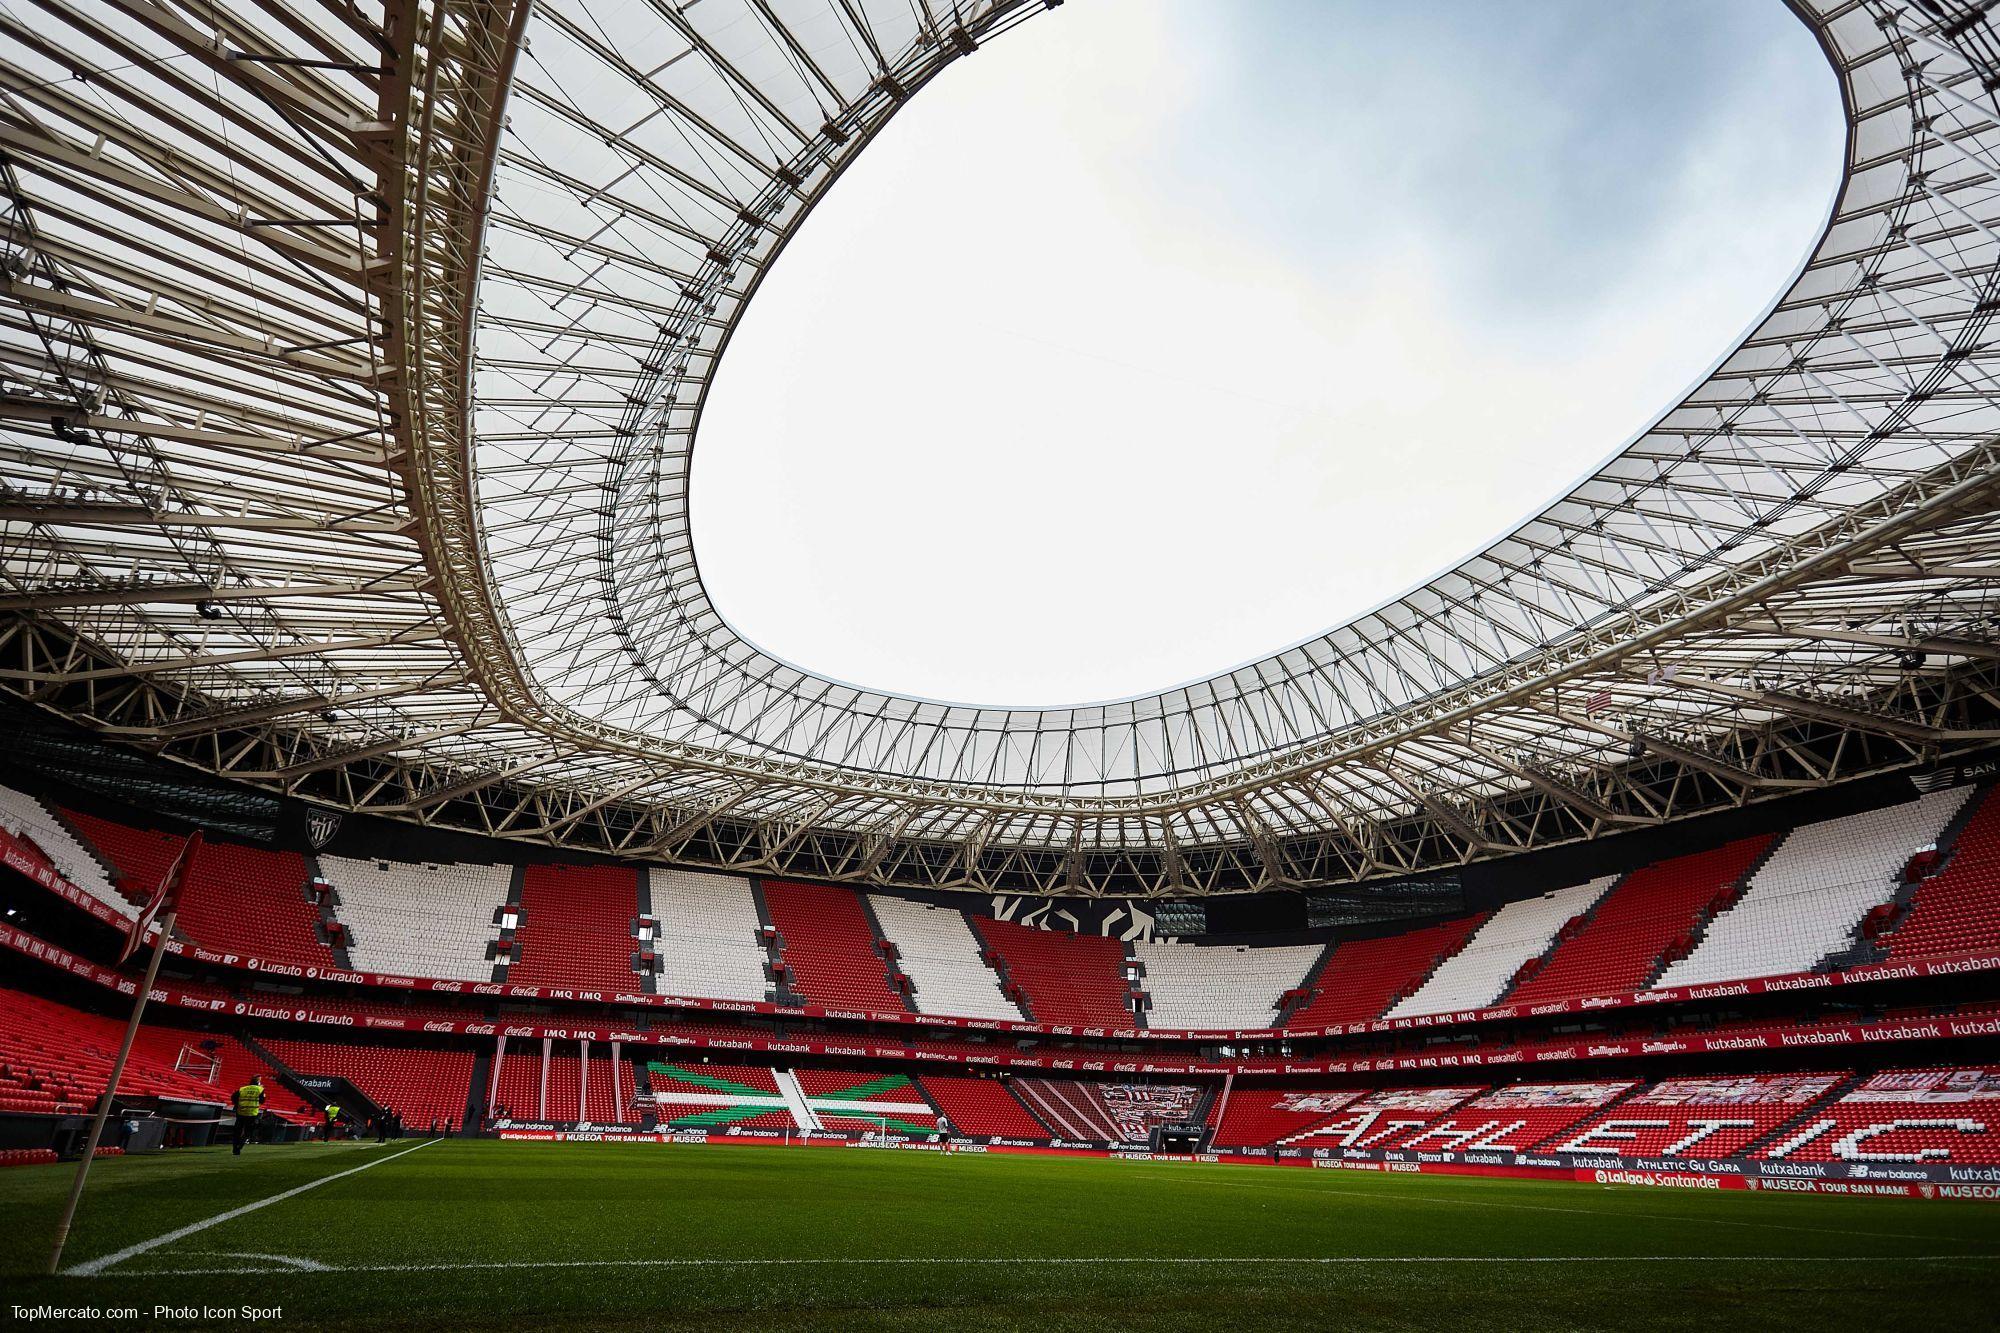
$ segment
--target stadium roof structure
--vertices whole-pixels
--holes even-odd
[[[1848,125],[1846,174],[1828,225],[1792,285],[1710,375],[1587,481],[1424,587],[1265,660],[1152,696],[1064,709],[1004,710],[899,697],[817,676],[742,639],[706,599],[689,536],[687,478],[709,380],[760,280],[848,163],[944,67],[1048,8],[1039,0],[394,0],[26,1],[0,13],[0,677],[11,690],[117,740],[327,805],[577,849],[832,879],[1053,892],[1177,895],[1389,877],[1670,820],[1936,758],[1999,738],[2000,114],[2000,45],[1980,3],[1797,0],[1838,78]],[[883,590],[856,589],[857,614],[923,614]]]

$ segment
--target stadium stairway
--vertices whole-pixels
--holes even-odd
[[[1861,1073],[1850,1073],[1820,1097],[1765,1133],[1747,1143],[1732,1155],[1747,1158],[1760,1155],[1798,1131],[1826,1107],[1832,1105],[1862,1083],[1868,1075]]]
[[[482,1047],[476,1052],[466,1097],[464,1115],[460,1122],[462,1135],[474,1135],[483,1123],[488,1108],[487,1093],[492,1080],[493,1052]]]
[[[1896,869],[1894,889],[1887,901],[1856,919],[1845,946],[1830,953],[1815,966],[1814,971],[1829,971],[1880,961],[1889,956],[1887,939],[1902,928],[1921,890],[1948,870],[1956,856],[1962,833],[1977,820],[1984,828],[1989,817],[1983,815],[1991,788],[1981,788],[1963,802],[1935,840],[1935,860],[1925,872],[1913,876],[1907,873],[1917,858]],[[1976,834],[1972,843],[1982,840]]]
[[[306,1085],[294,1069],[248,1032],[239,1031],[235,1035],[242,1046],[264,1063],[269,1070],[303,1103],[316,1110],[322,1108],[327,1100],[326,1095]]]

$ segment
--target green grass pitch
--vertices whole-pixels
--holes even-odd
[[[152,1307],[283,1307],[282,1329],[1232,1329],[1725,1327],[1992,1328],[2000,1304],[2000,1207],[1983,1204],[1822,1198],[1214,1165],[846,1150],[451,1142],[261,1148],[234,1159],[222,1148],[98,1162],[66,1263],[82,1265],[323,1178],[353,1173],[135,1254],[92,1276],[37,1277],[71,1169],[33,1166],[0,1172],[0,1279],[8,1304],[138,1308],[142,1327],[249,1327],[223,1318],[152,1321]]]

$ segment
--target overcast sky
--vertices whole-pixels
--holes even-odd
[[[723,361],[696,447],[690,507],[703,579],[722,615],[766,650],[825,675],[922,696],[983,704],[1067,704],[1150,692],[1270,653],[1398,594],[1513,526],[1615,450],[1683,392],[1767,306],[1815,241],[1838,180],[1843,133],[1835,84],[1812,39],[1781,4],[1727,0],[1473,0],[1381,7],[1336,0],[1081,0],[1040,16],[949,69],[907,107],[841,180],[775,266]]]

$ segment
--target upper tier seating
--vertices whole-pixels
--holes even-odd
[[[1037,1140],[1048,1138],[1049,1132],[1026,1109],[1009,1089],[1008,1082],[1000,1079],[926,1073],[921,1076],[922,1087],[957,1133],[975,1136],[991,1136]]]
[[[880,893],[869,897],[875,916],[887,938],[896,945],[898,965],[913,981],[912,999],[919,1012],[1021,1022],[1021,1009],[1003,993],[1000,976],[981,959],[982,946],[961,912]]]
[[[772,993],[765,948],[758,938],[761,922],[749,880],[738,877],[649,866],[651,910],[660,927],[658,988],[662,994],[756,1002],[769,1001]]]
[[[1433,1152],[1503,1151],[1522,1152],[1592,1116],[1635,1086],[1631,1081],[1517,1085],[1496,1089],[1462,1105],[1419,1129],[1406,1130],[1374,1146]]]
[[[298,1074],[343,1077],[376,1103],[401,1115],[408,1130],[414,1133],[436,1123],[455,1130],[464,1119],[475,1058],[470,1050],[440,1050],[420,1047],[367,1045],[261,1037],[259,1043]]]
[[[1299,986],[1323,950],[1319,944],[1249,948],[1242,946],[1206,946],[1158,941],[1138,941],[1133,952],[1144,969],[1142,985],[1152,1000],[1147,1012],[1147,1027],[1158,1029],[1250,1030],[1275,1028],[1280,997]]]
[[[1313,1130],[1363,1095],[1363,1090],[1322,1088],[1308,1084],[1292,1083],[1261,1085],[1237,1081],[1229,1094],[1210,1144],[1213,1148],[1270,1147]]]
[[[303,967],[333,968],[338,962],[318,933],[319,912],[306,893],[307,871],[298,853],[216,841],[204,841],[191,859],[178,900],[176,934],[212,949]],[[180,836],[132,828],[80,814],[69,816],[132,888],[131,897],[143,902],[184,844]]]
[[[909,1076],[903,1073],[865,1072],[803,1068],[793,1072],[810,1113],[823,1129],[841,1133],[933,1134],[937,1131],[936,1113]]]
[[[781,956],[789,971],[789,984],[807,1003],[827,1008],[893,1013],[906,1012],[903,996],[889,985],[890,963],[876,948],[876,935],[862,907],[862,897],[851,890],[779,881],[764,881],[765,900],[782,941]]]
[[[2000,788],[1985,792],[1979,805],[1954,842],[1950,859],[1941,872],[1919,884],[1905,917],[1884,942],[1890,958],[1942,957],[2000,950]]]
[[[33,845],[59,876],[127,918],[137,916],[135,903],[143,903],[158,881],[159,874],[171,863],[172,852],[155,873],[136,881],[134,894],[122,893],[107,869],[108,863],[78,841],[51,810],[25,794],[0,785],[0,827]]]
[[[1476,914],[1373,939],[1344,941],[1333,947],[1314,984],[1313,998],[1286,1021],[1286,1028],[1301,1030],[1378,1019],[1395,1002],[1417,990],[1434,967],[1457,950],[1486,918]]]
[[[514,959],[508,968],[507,980],[513,984],[592,989],[613,994],[631,994],[640,990],[641,981],[632,964],[637,947],[633,925],[638,913],[638,883],[635,869],[621,865],[557,865],[528,865],[523,872],[520,920],[516,930]]]
[[[2000,1067],[1982,1067],[1894,1071],[1873,1076],[1826,1107],[1815,1109],[1801,1125],[1787,1129],[1778,1141],[1756,1152],[1758,1157],[1798,1161],[1901,1162],[2000,1162]]]
[[[1741,880],[1772,840],[1765,834],[1702,852],[1674,858],[1634,871],[1601,899],[1587,921],[1569,938],[1560,943],[1545,963],[1503,997],[1507,1002],[1524,1005],[1579,996],[1610,995],[1635,991],[1645,986],[1659,965],[1662,952],[1692,929],[1697,913]]]
[[[124,1022],[77,1010],[21,991],[0,989],[0,1112],[32,1114],[80,1114],[90,1109],[101,1095],[122,1040]],[[163,1062],[148,1049],[135,1049],[119,1085],[120,1098],[158,1097],[210,1105],[225,1105],[226,1095],[206,1079],[175,1070],[171,1058]]]
[[[512,871],[509,866],[454,863],[397,863],[323,855],[318,860],[321,876],[333,885],[339,896],[338,917],[350,929],[349,956],[356,969],[386,974],[483,982],[493,980],[494,965],[488,949],[499,933],[494,917],[507,900]]]
[[[1125,945],[1109,937],[1036,929],[987,917],[974,917],[971,922],[993,955],[1000,959],[1007,978],[1017,987],[1029,1014],[1037,1023],[1123,1030],[1138,1026],[1129,1005]]]
[[[1932,793],[1902,804],[1801,827],[1789,834],[1756,873],[1740,899],[1709,921],[1702,939],[1691,953],[1668,967],[1656,983],[1662,987],[1697,985],[1754,976],[1806,972],[1849,945],[1864,914],[1893,898],[1903,868],[1920,848],[1934,843],[1964,802],[1970,789],[1959,788]]]
[[[305,967],[336,968],[337,960],[318,934],[319,911],[306,892],[308,874],[303,859],[295,852],[257,848],[239,844],[203,841],[193,857],[180,899],[177,932],[208,947]]]
[[[1731,1158],[1826,1095],[1847,1076],[1836,1073],[1771,1075],[1731,1075],[1666,1080],[1547,1140],[1544,1151],[1594,1152],[1633,1157]]]
[[[1334,1114],[1333,1118],[1306,1132],[1281,1137],[1279,1145],[1311,1149],[1326,1148],[1382,1149],[1435,1121],[1484,1091],[1480,1086],[1399,1088],[1370,1091]]]
[[[1502,906],[1475,932],[1462,949],[1445,960],[1425,984],[1388,1011],[1389,1018],[1446,1013],[1494,1005],[1525,965],[1544,954],[1567,923],[1592,908],[1617,880],[1615,874]]]
[[[1024,1077],[1013,1079],[1013,1086],[1033,1112],[1062,1138],[1119,1143],[1146,1143],[1154,1125],[1191,1121],[1199,1100],[1200,1089],[1187,1085],[1128,1084]]]

